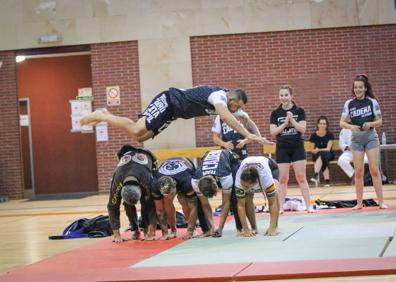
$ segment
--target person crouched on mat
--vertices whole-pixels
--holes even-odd
[[[169,239],[176,238],[176,211],[173,202],[176,195],[182,207],[183,211],[188,223],[187,232],[182,238],[185,239],[189,239],[193,237],[196,226],[197,217],[199,219],[200,225],[203,232],[203,236],[208,236],[209,230],[202,208],[194,191],[191,184],[191,178],[196,168],[190,159],[183,157],[174,157],[164,161],[154,175],[157,182],[151,187],[151,194],[154,201],[158,218],[164,234],[168,234],[168,223],[171,229],[171,234],[161,239]]]
[[[140,201],[141,206],[142,226],[144,228],[145,240],[155,240],[155,227],[157,221],[154,204],[150,196],[149,188],[153,181],[152,173],[156,166],[156,159],[151,152],[143,149],[139,149],[129,145],[124,145],[117,154],[119,161],[112,178],[109,200],[107,207],[109,215],[111,228],[113,229],[114,242],[121,242],[126,240],[121,237],[120,230],[120,208],[122,199],[126,213],[129,220],[132,233],[132,240],[140,239],[140,234],[137,215],[136,204]]]
[[[264,235],[272,236],[276,236],[278,233],[279,203],[276,185],[270,168],[269,159],[261,156],[254,157],[248,157],[243,160],[237,172],[235,182],[235,190],[238,203],[238,212],[242,226],[242,232],[239,234],[244,237],[250,237],[257,234],[257,229],[253,199],[255,191],[261,191],[268,200],[270,216],[270,224]],[[246,218],[248,218],[251,228],[249,228]]]

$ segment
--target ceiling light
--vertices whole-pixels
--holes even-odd
[[[17,56],[16,57],[16,62],[19,63],[23,62],[26,58],[25,56],[19,55]]]

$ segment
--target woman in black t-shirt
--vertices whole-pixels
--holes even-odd
[[[282,85],[279,91],[279,97],[281,104],[271,113],[270,124],[270,132],[272,137],[276,138],[276,161],[279,167],[279,189],[280,211],[283,212],[283,205],[287,192],[287,186],[289,178],[290,164],[292,164],[298,184],[301,190],[308,212],[314,212],[310,206],[310,195],[308,183],[306,177],[306,153],[304,147],[304,142],[302,135],[306,129],[305,113],[303,109],[297,106],[292,99],[293,95],[293,91],[291,87],[287,85]]]
[[[333,144],[334,136],[331,132],[328,131],[328,125],[329,125],[327,117],[323,116],[320,116],[317,121],[316,127],[316,131],[311,135],[309,141],[314,144],[314,148],[312,152],[312,159],[315,163],[314,168],[314,177],[310,179],[315,185],[317,187],[320,181],[319,172],[322,171],[325,181],[325,187],[330,187],[330,176],[329,167],[330,161],[334,159],[334,154],[331,149]]]

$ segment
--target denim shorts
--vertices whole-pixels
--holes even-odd
[[[371,149],[378,147],[380,145],[379,140],[377,133],[375,129],[371,129],[367,131],[360,131],[354,132],[352,133],[351,142],[351,146],[352,150],[357,151],[364,152]]]

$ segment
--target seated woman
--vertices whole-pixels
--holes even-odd
[[[334,154],[331,150],[334,138],[334,135],[328,131],[328,125],[329,125],[327,117],[323,116],[320,116],[317,121],[316,127],[317,129],[310,137],[309,141],[314,144],[314,148],[312,152],[312,160],[315,162],[314,167],[314,176],[310,180],[315,183],[316,188],[320,182],[319,172],[322,171],[324,177],[325,183],[324,187],[330,187],[330,178],[329,165],[331,160],[334,160]]]

